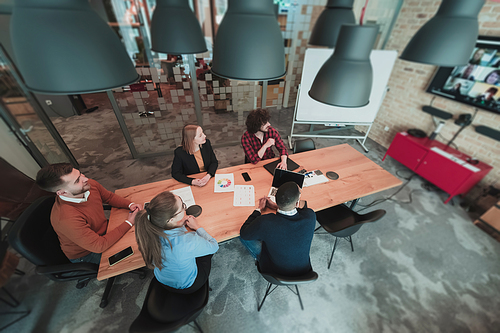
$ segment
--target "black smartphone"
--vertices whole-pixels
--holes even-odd
[[[108,259],[110,266],[112,266],[128,257],[132,256],[134,252],[133,251],[132,247],[129,247],[109,257]]]
[[[247,182],[251,180],[251,179],[248,173],[247,172],[243,172],[245,173],[242,173],[242,175],[245,181]]]

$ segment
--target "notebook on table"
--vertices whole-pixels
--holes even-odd
[[[276,202],[275,197],[277,191],[280,186],[287,182],[292,181],[294,182],[302,189],[304,183],[305,175],[290,171],[279,169],[275,169],[273,179],[272,186],[269,192],[268,197],[274,202]]]
[[[276,160],[265,165],[264,166],[265,169],[273,175],[277,165],[281,162],[281,158],[276,159]],[[295,169],[299,168],[299,165],[289,158],[287,158],[287,169],[290,171],[297,170]]]

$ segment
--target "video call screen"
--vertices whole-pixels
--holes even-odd
[[[467,65],[452,68],[448,67],[440,67],[436,73],[429,86],[427,92],[448,98],[490,111],[500,113],[500,37],[480,36],[474,49],[470,57]]]

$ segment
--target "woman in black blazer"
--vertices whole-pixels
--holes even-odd
[[[201,127],[196,125],[185,125],[182,131],[182,145],[174,150],[174,159],[171,169],[172,177],[179,181],[190,185],[203,186],[207,184],[211,177],[215,175],[218,165],[218,161],[214,153],[209,140],[208,141]],[[188,177],[188,175],[195,174],[202,172],[208,172],[203,178],[196,178]]]

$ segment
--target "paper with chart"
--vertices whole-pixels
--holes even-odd
[[[215,176],[214,187],[214,191],[215,193],[228,192],[233,192],[234,190],[234,176],[231,172],[231,174],[216,174]]]
[[[186,186],[188,187],[185,187],[170,191],[170,192],[179,196],[186,205],[188,207],[195,205],[195,202],[193,194],[190,186]]]
[[[233,206],[250,206],[254,207],[255,205],[255,195],[254,186],[252,185],[235,185],[234,193]]]

